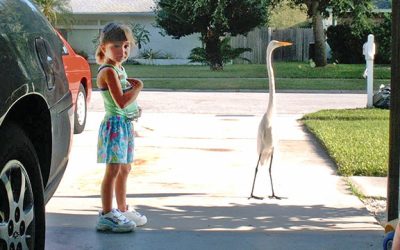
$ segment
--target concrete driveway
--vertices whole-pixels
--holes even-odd
[[[136,163],[129,178],[128,191],[128,201],[149,218],[147,225],[133,233],[117,235],[96,232],[95,227],[98,211],[101,205],[99,189],[105,166],[96,163],[97,128],[104,114],[99,92],[94,92],[88,115],[86,129],[83,134],[75,136],[69,165],[59,188],[47,206],[47,236],[46,249],[380,249],[383,238],[383,229],[358,198],[351,194],[342,178],[336,175],[335,166],[298,120],[303,114],[323,109],[364,107],[366,103],[366,94],[277,93],[277,124],[280,141],[273,167],[273,175],[276,194],[286,198],[281,200],[248,200],[256,162],[256,137],[258,124],[267,105],[267,93],[166,92],[146,91],[140,94],[139,102],[143,109],[143,116],[136,125]],[[267,196],[271,193],[267,167],[263,166],[259,171],[255,191],[256,195]]]

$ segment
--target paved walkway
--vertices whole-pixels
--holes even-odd
[[[248,200],[256,161],[256,130],[267,101],[266,93],[143,92],[139,101],[144,110],[143,116],[136,126],[138,132],[135,167],[129,179],[128,201],[149,217],[149,224],[131,234],[119,235],[96,233],[94,227],[100,205],[99,188],[105,167],[95,163],[95,153],[97,128],[103,114],[98,93],[94,92],[86,128],[83,134],[75,136],[69,165],[62,182],[54,197],[47,206],[47,249],[301,249],[379,249],[383,238],[383,229],[364,207],[363,203],[348,190],[343,179],[335,174],[335,167],[324,152],[298,120],[303,114],[325,108],[346,108],[363,107],[367,98],[363,94],[278,94],[278,110],[277,123],[280,141],[273,168],[275,190],[277,194],[287,198],[280,200]],[[260,167],[255,193],[262,196],[270,195],[267,167]]]

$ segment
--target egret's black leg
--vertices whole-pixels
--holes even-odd
[[[272,191],[272,195],[268,197],[272,199],[272,198],[279,199],[280,201],[281,197],[276,196],[274,192],[273,184],[272,175],[272,166],[273,158],[274,150],[272,150],[270,161],[269,172],[271,187]]]
[[[262,200],[263,199],[262,197],[254,196],[253,194],[255,183],[256,178],[258,170],[259,162],[260,164],[261,153],[260,153],[257,163],[255,170],[255,173],[253,183],[250,197],[247,199],[249,199],[253,198]]]

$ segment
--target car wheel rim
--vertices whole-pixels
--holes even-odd
[[[0,203],[0,249],[5,243],[6,249],[33,249],[34,243],[34,234],[35,230],[34,217],[34,198],[29,177],[22,163],[16,160],[8,161],[0,174],[0,197],[5,197],[7,198]]]
[[[77,109],[77,120],[80,125],[84,124],[85,118],[86,103],[84,94],[81,92],[79,92],[77,98],[77,103],[76,101]]]

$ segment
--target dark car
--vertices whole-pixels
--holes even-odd
[[[62,61],[62,55],[63,45],[56,32],[36,7],[28,0],[0,0],[0,249],[44,249],[45,241],[45,205],[55,191],[62,177],[66,167],[72,138],[73,116],[72,99]]]

